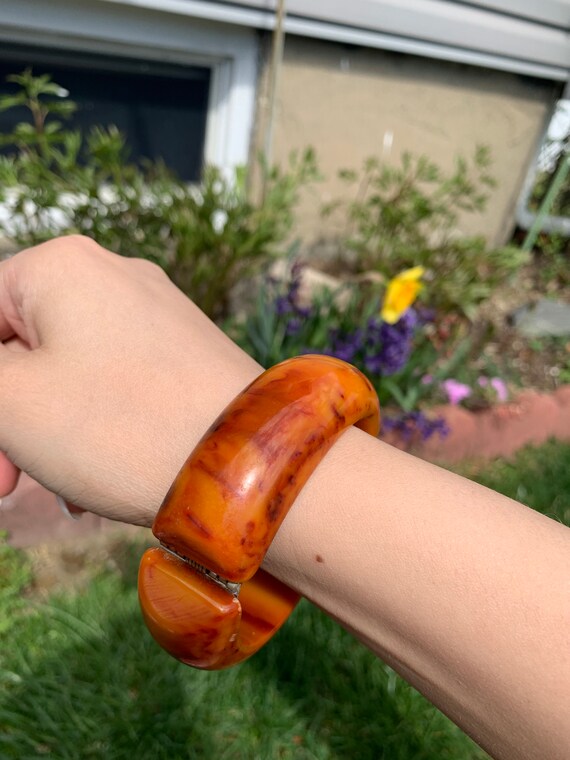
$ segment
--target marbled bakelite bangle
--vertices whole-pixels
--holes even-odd
[[[145,622],[156,641],[173,656],[188,665],[205,669],[220,669],[238,663],[256,652],[280,627],[300,599],[297,593],[259,568],[278,528],[307,479],[343,430],[353,424],[375,436],[379,427],[379,405],[375,391],[367,379],[351,365],[327,356],[303,356],[280,363],[262,374],[229,405],[198,444],[179,473],[157,515],[152,530],[163,546],[145,551],[139,571],[139,596]]]

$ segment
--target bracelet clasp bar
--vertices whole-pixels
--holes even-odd
[[[211,581],[225,590],[234,596],[238,598],[242,583],[229,581],[200,564],[194,560],[181,554],[165,544],[160,543],[160,547],[173,556],[187,564],[195,570],[203,575]]]

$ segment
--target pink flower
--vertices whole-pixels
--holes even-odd
[[[463,384],[456,380],[451,378],[446,380],[441,384],[447,396],[450,404],[457,405],[462,401],[471,395],[471,388],[467,385]]]
[[[477,382],[480,387],[487,387],[488,383],[489,383],[488,378],[484,376],[480,376],[477,381]]]
[[[428,385],[432,383],[433,381],[433,376],[429,374],[424,374],[426,375],[422,376],[421,381],[420,381],[422,385]]]
[[[491,379],[490,383],[497,395],[497,399],[501,402],[507,401],[508,397],[508,391],[507,387],[505,383],[500,377],[495,377]]]

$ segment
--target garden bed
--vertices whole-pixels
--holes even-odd
[[[518,309],[546,298],[562,303],[570,304],[570,241],[567,241],[561,252],[548,254],[543,251],[536,251],[528,264],[520,270],[512,281],[503,283],[479,309],[474,330],[484,337],[480,362],[493,365],[501,376],[523,388],[551,393],[570,380],[570,335],[563,337],[527,337],[515,328],[512,317]]]

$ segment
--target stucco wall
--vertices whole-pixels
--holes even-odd
[[[461,230],[467,233],[483,233],[491,243],[504,242],[512,233],[514,208],[523,179],[533,155],[558,86],[549,82],[480,68],[289,36],[286,41],[284,60],[280,76],[274,138],[274,160],[284,161],[292,149],[314,145],[327,180],[304,195],[299,215],[298,232],[309,245],[321,238],[324,228],[319,212],[320,206],[341,194],[344,186],[335,177],[338,168],[358,168],[369,155],[384,155],[388,160],[396,161],[403,150],[427,154],[444,168],[451,168],[454,154],[471,154],[477,143],[490,145],[494,161],[493,173],[499,183],[485,214],[462,219]],[[389,155],[384,147],[386,132],[394,135]],[[263,103],[264,78],[262,76],[259,101]],[[260,146],[262,124],[254,143]]]

